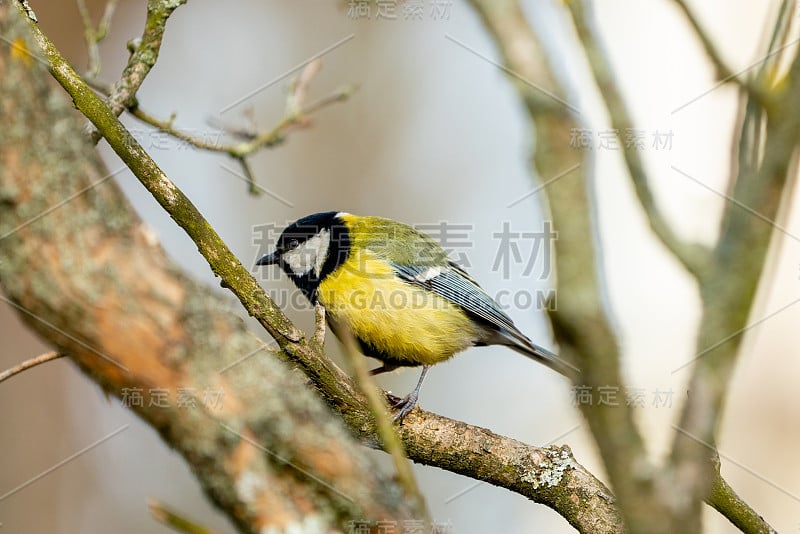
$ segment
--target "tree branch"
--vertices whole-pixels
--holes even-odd
[[[660,210],[654,197],[645,168],[638,149],[635,145],[626,143],[623,147],[623,154],[636,194],[643,209],[651,229],[663,244],[691,275],[698,279],[702,276],[703,270],[709,259],[710,254],[706,247],[696,243],[687,243],[676,234]],[[634,130],[634,123],[615,79],[610,61],[602,46],[594,24],[589,13],[584,0],[573,0],[566,3],[572,15],[574,25],[585,52],[601,97],[604,101],[614,129],[621,132]]]
[[[51,351],[25,361],[7,370],[0,372],[0,383],[26,370],[39,365],[65,356],[65,354],[53,351]]]
[[[564,168],[577,167],[577,171],[553,183],[545,189],[555,229],[558,233],[556,270],[558,309],[550,315],[561,358],[578,363],[581,383],[596,392],[600,386],[622,388],[619,360],[619,347],[609,323],[599,262],[600,244],[596,238],[594,208],[588,166],[582,166],[583,154],[573,149],[568,142],[577,123],[564,104],[557,112],[551,106],[541,107],[528,95],[532,93],[551,95],[563,103],[565,92],[558,82],[518,2],[514,1],[471,0],[501,54],[503,67],[510,74],[527,106],[535,133],[536,142],[533,148],[533,163],[539,177],[558,176]],[[628,529],[633,532],[654,531],[654,517],[661,515],[660,504],[654,493],[649,460],[629,405],[610,407],[596,401],[580,405],[599,448]]]
[[[585,184],[591,180],[583,175],[580,180],[560,180],[546,190],[555,224],[559,232],[557,270],[559,309],[551,317],[562,356],[570,356],[580,363],[584,385],[619,387],[620,381],[617,343],[607,323],[596,273],[585,266],[597,264],[596,251],[586,243],[598,245],[592,226],[592,205]],[[661,474],[648,460],[637,428],[627,410],[620,407],[607,409],[592,402],[581,406],[599,446],[627,526],[633,532],[668,532],[685,531],[686,517],[676,517],[665,495],[675,493],[673,473]],[[496,42],[504,59],[504,67],[515,79],[532,80],[543,87],[547,94],[563,95],[539,45],[518,3],[513,1],[472,0],[487,29]],[[527,95],[540,87],[516,83],[522,97],[527,103],[537,133],[533,159],[540,176],[556,175],[558,166],[567,166],[575,157],[567,147],[575,121],[566,115],[553,119],[551,110],[533,105]],[[634,154],[632,174],[639,183],[641,198],[658,231],[688,270],[703,281],[712,277],[703,265],[712,259],[701,249],[681,242],[674,236],[657,210],[638,156]],[[769,525],[748,506],[720,506],[722,501],[735,502],[735,494],[716,471],[707,473],[707,480],[720,490],[706,500],[721,512],[735,514],[728,519],[748,517],[745,523],[758,526],[753,532],[769,531]],[[604,94],[615,93],[609,108],[612,117],[621,110],[623,119],[627,117],[622,99],[610,77],[610,69],[600,66],[598,84]],[[595,47],[595,53],[589,53],[590,63],[606,61],[596,55],[600,48]],[[704,468],[711,469],[713,465],[707,456]],[[616,124],[616,128],[625,128],[627,120]],[[738,271],[729,267],[730,276],[736,276]],[[576,10],[575,2],[567,2],[571,9]]]
[[[720,467],[719,458],[715,455],[716,460],[714,461],[717,475],[714,479],[711,492],[705,501],[745,534],[775,534],[776,532],[764,519],[744,501],[722,477],[719,471]]]
[[[675,3],[685,16],[696,35],[700,41],[708,57],[715,68],[717,76],[721,82],[731,82],[736,84],[762,106],[768,106],[770,94],[765,91],[763,80],[757,79],[754,83],[745,78],[741,78],[728,67],[716,46],[697,18],[688,6],[685,0],[674,0]]]
[[[714,482],[713,458],[716,432],[722,415],[728,386],[732,375],[767,259],[788,178],[795,175],[797,141],[800,137],[800,117],[790,113],[769,113],[756,102],[749,100],[744,103],[747,109],[740,131],[739,158],[721,221],[720,237],[714,249],[708,270],[701,281],[701,294],[703,313],[697,344],[699,355],[689,385],[690,393],[675,433],[670,469],[678,487],[688,495],[704,498],[726,486]],[[778,109],[793,109],[800,105],[800,55],[796,54],[791,65],[785,90],[774,95]],[[748,138],[755,129],[763,131],[763,137]],[[690,514],[691,510],[678,510],[683,514]]]
[[[99,73],[101,65],[100,59],[99,44],[108,34],[112,18],[119,0],[107,0],[103,14],[96,27],[92,22],[90,13],[85,0],[77,0],[78,7],[84,26],[84,36],[87,46],[87,52],[89,57],[86,77],[91,79],[96,77]]]
[[[133,116],[145,123],[155,127],[162,131],[199,149],[226,153],[237,159],[244,159],[260,149],[280,145],[285,139],[286,133],[293,128],[309,126],[310,116],[317,111],[334,103],[342,102],[348,99],[356,90],[356,86],[346,86],[328,96],[306,105],[290,92],[287,98],[287,106],[285,114],[275,127],[265,132],[247,134],[247,141],[231,144],[212,143],[187,133],[174,127],[175,115],[166,120],[159,119],[142,110],[138,102],[133,105],[129,110]],[[244,135],[240,129],[232,132],[223,127],[224,133],[232,133],[238,136]]]
[[[272,129],[259,133],[245,133],[240,129],[233,131],[223,127],[225,133],[247,138],[246,140],[231,144],[221,143],[193,135],[174,127],[175,113],[167,120],[158,119],[143,110],[137,101],[127,109],[136,118],[190,145],[203,150],[225,153],[240,163],[249,184],[249,193],[256,195],[261,193],[261,189],[257,184],[247,162],[248,157],[259,150],[280,145],[284,142],[289,131],[294,128],[303,128],[311,124],[311,116],[319,110],[332,104],[345,101],[354,93],[356,87],[351,85],[340,88],[334,93],[309,104],[305,104],[308,86],[313,76],[321,66],[321,60],[318,59],[309,63],[297,79],[293,82],[287,95],[286,109],[283,117]]]
[[[150,71],[157,61],[166,25],[168,19],[177,8],[184,4],[188,0],[148,0],[145,27],[141,37],[132,44],[132,53],[120,79],[112,85],[107,104],[115,116],[119,116],[124,110],[134,104],[137,91]],[[90,133],[93,142],[97,143],[102,136],[99,131],[95,130]]]
[[[186,534],[215,534],[214,532],[190,520],[185,518],[175,511],[160,502],[155,500],[148,501],[148,507],[152,516],[155,520],[176,531]]]

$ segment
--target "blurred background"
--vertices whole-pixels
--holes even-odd
[[[128,116],[125,121],[166,172],[185,191],[246,265],[269,245],[263,233],[314,211],[337,210],[386,216],[424,227],[451,229],[448,246],[490,293],[500,297],[518,326],[542,346],[553,346],[541,299],[552,294],[551,243],[516,237],[518,256],[497,236],[543,232],[547,211],[537,185],[555,177],[530,175],[529,152],[533,138],[515,90],[495,64],[499,56],[471,7],[463,2],[425,0],[413,15],[399,2],[391,19],[374,5],[368,14],[354,10],[353,2],[280,2],[191,0],[171,17],[158,63],[138,93],[142,108],[163,118],[177,112],[176,126],[196,135],[215,136],[208,117],[269,130],[282,118],[289,71],[324,50],[323,68],[310,87],[311,102],[349,83],[360,87],[350,100],[315,113],[311,127],[291,133],[285,145],[258,153],[250,160],[258,183],[270,193],[249,197],[238,165],[224,156],[196,150],[160,135]],[[147,513],[147,499],[158,499],[221,533],[235,531],[205,498],[185,463],[116,399],[108,399],[68,361],[60,359],[0,385],[0,532],[113,533],[168,532]],[[616,403],[636,398],[638,418],[655,459],[666,452],[692,367],[679,368],[694,357],[699,308],[696,287],[648,231],[621,162],[621,150],[606,141],[609,126],[559,3],[539,0],[525,3],[531,24],[543,35],[553,63],[571,87],[568,103],[580,110],[593,166],[608,293],[622,347],[628,390],[616,392]],[[680,233],[709,244],[715,240],[729,170],[737,93],[728,85],[712,90],[717,80],[698,43],[670,1],[603,0],[595,3],[601,30],[644,141],[642,151],[661,205]],[[800,363],[796,331],[800,306],[788,305],[800,298],[800,247],[796,238],[778,234],[770,271],[750,322],[775,314],[747,332],[743,354],[731,387],[719,442],[723,473],[732,486],[780,532],[800,531],[800,410],[795,392]],[[573,402],[575,392],[563,379],[504,348],[475,348],[431,370],[419,401],[424,408],[536,445],[569,444],[580,462],[604,477],[593,442]],[[440,470],[416,466],[416,472],[435,519],[461,533],[573,532],[556,513],[510,492]],[[778,2],[706,0],[692,4],[735,72],[759,62],[764,24],[775,15]],[[195,247],[125,169],[115,177],[172,257],[194,276],[219,287]],[[80,70],[87,64],[82,25],[74,2],[31,2],[45,31]],[[122,0],[102,50],[101,81],[114,82],[127,60],[126,42],[141,34],[146,2]],[[5,305],[0,305],[0,367],[5,368],[47,350]],[[314,317],[284,278],[269,270],[256,273],[300,326],[310,331]],[[380,384],[400,395],[409,391],[418,379],[417,369],[381,377]],[[704,519],[708,533],[736,532],[724,518],[708,510]],[[780,222],[789,234],[800,235],[798,216],[790,214]],[[100,148],[111,172],[123,166],[101,141]],[[125,425],[131,426],[92,448],[87,448]],[[104,2],[92,1],[92,13],[98,18]],[[333,354],[339,346],[331,336],[327,345]]]

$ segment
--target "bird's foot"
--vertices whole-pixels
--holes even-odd
[[[390,394],[387,395],[391,403],[393,409],[398,411],[393,415],[393,421],[401,425],[404,419],[416,406],[418,398],[418,391],[414,391],[402,398],[399,398]]]

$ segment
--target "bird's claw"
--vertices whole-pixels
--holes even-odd
[[[401,425],[405,417],[416,407],[418,395],[413,392],[403,398],[399,398],[389,394],[388,396],[394,410],[398,410],[393,417],[393,421]]]

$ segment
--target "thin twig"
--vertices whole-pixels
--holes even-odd
[[[257,182],[250,166],[247,159],[243,157],[237,157],[238,162],[239,162],[248,185],[248,192],[250,195],[257,196],[261,194],[263,188],[259,186]]]
[[[92,79],[98,75],[101,67],[99,48],[99,44],[107,36],[110,29],[111,20],[119,0],[107,0],[105,8],[102,16],[96,27],[93,25],[89,11],[85,0],[76,0],[84,27],[84,36],[87,44],[88,62],[86,77]]]
[[[200,137],[189,134],[184,131],[174,127],[174,122],[176,118],[176,114],[171,115],[167,120],[156,118],[145,111],[137,104],[129,109],[130,113],[139,120],[158,129],[159,130],[196,148],[204,150],[228,153],[232,155],[235,150],[235,145],[225,145],[208,139],[206,136]]]
[[[793,23],[795,18],[796,0],[782,0],[781,5],[779,6],[775,24],[770,34],[770,36],[764,49],[767,51],[768,59],[762,62],[757,75],[763,79],[768,79],[769,73],[775,74],[774,66],[782,64],[789,44],[788,40],[792,34]]]
[[[661,212],[651,189],[648,176],[638,149],[632,142],[623,145],[623,154],[635,191],[652,230],[664,245],[691,275],[700,280],[709,257],[709,252],[703,245],[687,242],[679,237]],[[569,8],[578,35],[588,57],[590,66],[596,83],[605,102],[614,129],[620,132],[633,131],[635,126],[616,82],[610,61],[601,44],[588,9],[583,0],[575,0],[565,3]]]
[[[311,104],[307,107],[292,115],[284,116],[275,127],[269,130],[255,135],[248,141],[232,144],[226,144],[211,142],[201,137],[194,136],[174,127],[175,114],[166,120],[158,118],[144,111],[138,104],[130,109],[130,113],[139,120],[156,128],[199,149],[225,153],[237,159],[244,158],[251,155],[259,149],[273,147],[281,143],[285,138],[285,134],[293,127],[306,125],[309,115],[331,104],[344,101],[351,96],[355,89],[354,85],[339,89],[334,93]],[[231,132],[232,134],[242,136],[236,132]]]
[[[54,352],[48,352],[25,361],[15,366],[0,373],[0,383],[26,370],[39,365],[65,356],[64,354],[52,351]]]
[[[356,86],[345,86],[334,93],[310,104],[296,113],[288,114],[271,130],[258,135],[252,140],[235,146],[230,155],[241,157],[245,157],[250,155],[261,148],[274,146],[283,141],[287,132],[294,127],[306,127],[309,123],[309,116],[318,110],[334,103],[344,101],[351,96],[356,89]]]
[[[406,495],[415,505],[416,510],[423,515],[426,524],[431,525],[431,517],[424,499],[420,491],[404,446],[393,424],[392,418],[387,409],[384,396],[367,369],[366,360],[358,351],[355,339],[351,332],[343,328],[339,334],[344,346],[344,351],[353,370],[355,384],[365,397],[370,411],[375,420],[375,428],[383,448],[391,457],[399,481]]]
[[[189,134],[174,127],[176,116],[175,112],[166,120],[158,119],[140,108],[138,102],[134,99],[128,109],[134,117],[198,149],[226,153],[239,163],[248,184],[248,193],[255,196],[261,194],[262,189],[258,184],[246,158],[258,150],[279,145],[284,141],[288,132],[293,128],[302,128],[311,125],[311,115],[317,111],[332,104],[347,100],[358,88],[354,85],[343,86],[335,92],[305,106],[310,83],[322,66],[322,60],[318,59],[309,63],[289,85],[284,115],[277,125],[270,130],[260,133],[233,127],[223,127],[220,132],[231,136],[246,139],[240,143],[226,144],[207,140],[205,136],[199,137]],[[94,85],[95,89],[104,92],[102,85]]]
[[[755,83],[734,73],[727,65],[716,46],[709,35],[703,28],[698,19],[688,6],[685,0],[673,0],[684,14],[701,43],[714,67],[718,78],[723,81],[735,83],[762,105],[766,106],[768,103],[769,94],[763,90],[761,80],[756,80]]]
[[[132,47],[132,53],[120,79],[112,85],[107,103],[113,114],[118,116],[135,102],[136,93],[146,77],[157,61],[167,21],[176,8],[184,4],[188,0],[148,0],[145,26],[141,37],[135,41]],[[95,144],[102,138],[97,129],[93,129],[89,135]]]
[[[294,79],[290,86],[288,93],[286,113],[288,115],[298,114],[303,107],[307,98],[310,85],[314,77],[318,74],[322,67],[322,59],[316,58],[305,66],[298,77]]]
[[[748,503],[744,501],[722,477],[719,471],[720,467],[719,457],[716,453],[714,461],[717,473],[711,492],[705,501],[745,534],[775,534],[776,532]]]
[[[149,510],[154,519],[160,523],[178,532],[186,534],[215,534],[213,531],[195,522],[185,518],[163,503],[152,498],[148,503]]]
[[[358,86],[351,85],[340,88],[335,92],[306,106],[305,102],[311,80],[321,68],[321,60],[315,60],[308,64],[297,78],[290,83],[284,115],[277,125],[270,130],[260,133],[250,133],[238,128],[220,131],[229,135],[246,139],[240,143],[227,144],[207,140],[206,136],[200,137],[189,134],[174,127],[175,113],[166,120],[159,119],[147,113],[139,107],[138,102],[134,102],[129,108],[130,113],[141,121],[158,129],[199,149],[225,153],[238,161],[247,180],[249,193],[258,196],[261,192],[246,158],[258,150],[279,145],[284,141],[288,132],[293,128],[302,128],[311,125],[311,115],[317,111],[332,104],[344,101],[352,95]]]

